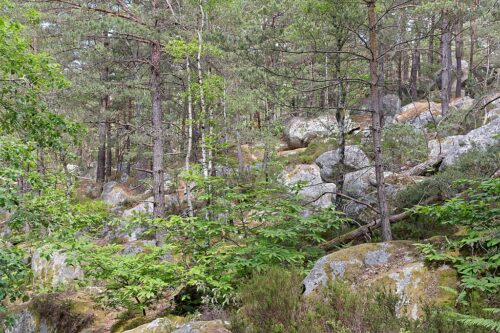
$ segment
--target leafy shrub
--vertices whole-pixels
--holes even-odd
[[[20,249],[10,246],[1,240],[0,241],[0,331],[4,321],[9,322],[13,319],[6,315],[7,313],[7,309],[4,305],[4,301],[14,302],[18,300],[26,300],[27,297],[25,291],[26,286],[29,282],[30,271],[24,260],[24,254]]]
[[[165,261],[170,249],[166,247],[160,247],[152,246],[144,248],[142,252],[135,254],[122,254],[123,247],[119,245],[97,246],[89,244],[80,248],[80,256],[79,261],[84,269],[87,277],[92,282],[103,285],[104,290],[97,298],[104,304],[113,308],[123,307],[131,311],[135,310],[140,311],[145,315],[148,307],[167,293],[169,288],[171,293],[175,287],[181,284],[183,276],[183,271],[180,265]]]

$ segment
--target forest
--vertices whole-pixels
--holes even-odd
[[[500,1],[493,0],[0,0],[0,333],[500,333]]]

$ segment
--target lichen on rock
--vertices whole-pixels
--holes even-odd
[[[444,286],[452,288],[456,287],[457,281],[456,271],[445,265],[436,268],[428,267],[418,249],[410,241],[391,241],[393,242],[373,243],[363,244],[340,250],[323,257],[315,265],[309,274],[304,280],[305,294],[307,296],[315,294],[330,281],[338,278],[349,282],[354,289],[371,288],[383,288],[390,289],[400,298],[395,310],[398,315],[416,319],[422,315],[422,308],[427,304],[445,304],[453,300],[453,295],[439,286]]]

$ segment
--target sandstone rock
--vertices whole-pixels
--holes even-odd
[[[76,265],[75,266],[68,264],[68,257],[63,253],[59,251],[52,252],[48,261],[43,254],[43,249],[37,249],[33,254],[31,263],[31,267],[33,272],[34,280],[39,282],[43,285],[49,285],[53,288],[66,285],[75,280],[83,278],[83,272],[80,266]]]
[[[393,117],[398,113],[401,108],[401,101],[398,95],[392,94],[387,94],[389,95],[385,95],[382,99],[382,106],[385,118],[386,117]]]
[[[299,148],[291,150],[282,150],[277,152],[277,155],[281,157],[285,157],[297,155],[305,151],[307,148],[303,147],[305,148]]]
[[[301,164],[302,165],[297,165],[291,170],[283,175],[285,184],[292,186],[300,182],[305,183],[298,193],[306,202],[310,202],[316,199],[319,199],[311,203],[312,206],[318,208],[325,208],[332,205],[332,199],[334,198],[335,186],[334,184],[325,183],[321,180],[319,167],[315,165]]]
[[[381,287],[390,288],[398,295],[400,300],[396,306],[396,310],[399,315],[406,315],[413,319],[417,319],[422,314],[425,303],[452,304],[454,298],[453,294],[444,290],[440,286],[455,288],[457,284],[456,271],[445,265],[435,268],[427,267],[421,253],[408,241],[394,241],[390,242],[362,244],[337,251],[321,258],[315,265],[309,274],[304,280],[305,292],[306,296],[315,294],[332,279],[342,279],[349,282],[353,288],[374,288]]]
[[[183,318],[179,318],[174,319],[170,318],[159,318],[147,324],[142,325],[134,329],[126,331],[122,333],[232,333],[226,328],[226,324],[222,320],[204,321],[192,321],[184,324],[182,321]]]
[[[469,73],[469,65],[467,61],[463,60],[461,62],[461,68],[462,74],[460,80],[461,83],[463,83],[467,80]],[[457,82],[457,69],[456,62],[457,61],[453,60],[452,75],[451,88],[452,86],[452,93],[453,91],[454,93]]]
[[[486,124],[500,117],[500,107],[487,112],[485,115],[484,120],[484,124]]]
[[[396,115],[393,122],[396,123],[407,123],[417,128],[423,128],[428,124],[434,121],[438,121],[441,117],[441,105],[437,103],[424,101],[417,101],[409,104],[401,108],[400,112]]]
[[[458,98],[457,98],[453,100],[450,102],[450,106],[452,106],[458,109],[458,110],[465,109],[469,109],[473,106],[475,101],[471,97],[467,96],[462,97]]]
[[[141,214],[150,215],[153,213],[153,207],[154,197],[149,197],[132,208],[123,211],[122,217],[129,218],[137,214]],[[176,194],[169,194],[165,196],[165,205],[167,209],[177,206],[179,206],[181,202]]]
[[[323,153],[316,159],[315,163],[319,166],[321,178],[326,182],[335,182],[336,178],[341,171],[339,163],[340,162],[339,149]],[[357,146],[345,146],[344,173],[353,172],[367,167],[370,165],[367,155]]]
[[[72,174],[77,174],[79,171],[79,166],[77,165],[71,164],[67,164],[66,167],[69,173]]]
[[[179,322],[170,318],[158,318],[153,321],[149,323],[142,325],[130,330],[125,331],[122,333],[170,333],[181,325],[182,322]]]
[[[27,309],[14,316],[14,321],[12,325],[6,329],[5,333],[38,333],[38,327],[35,316]],[[51,332],[52,329],[49,331],[46,326],[46,323],[39,323],[45,326],[45,332]]]
[[[127,192],[115,181],[110,181],[112,182],[105,183],[103,187],[103,191],[101,195],[101,199],[107,204],[113,207],[119,206],[125,203],[128,198]]]
[[[211,321],[195,321],[188,323],[173,331],[172,333],[232,333],[226,328],[226,324],[221,320],[213,320]]]
[[[433,140],[429,142],[430,153],[429,160],[435,159],[440,155],[444,156],[441,169],[453,164],[458,157],[474,148],[485,149],[491,146],[498,145],[499,139],[494,137],[500,133],[500,118],[496,118],[487,124],[471,131],[467,134],[447,137],[443,139],[439,142],[438,140]]]
[[[335,117],[326,115],[315,118],[309,119],[298,117],[291,118],[287,123],[284,130],[284,137],[289,149],[293,149],[305,147],[315,138],[332,136],[339,131]],[[346,119],[346,129],[351,127],[350,120]]]

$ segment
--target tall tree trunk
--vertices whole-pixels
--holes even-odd
[[[347,89],[345,89],[345,84],[342,77],[341,68],[341,55],[338,53],[335,57],[335,76],[337,80],[339,80],[335,117],[339,128],[339,161],[340,171],[335,180],[336,189],[335,204],[335,208],[338,212],[343,211],[342,196],[345,177],[345,148],[346,144],[345,121],[346,115],[345,102],[347,94]],[[343,39],[337,37],[336,51],[340,52],[342,49],[344,44]]]
[[[463,20],[459,16],[456,26],[455,48],[456,68],[456,78],[455,97],[461,97],[462,79],[462,51],[463,49],[462,36]]]
[[[164,168],[163,170],[164,154],[163,127],[163,114],[161,102],[161,47],[159,39],[150,43],[151,63],[151,74],[150,83],[152,106],[152,130],[153,152],[152,170],[153,178],[153,196],[154,200],[153,209],[153,216],[156,218],[163,218],[165,214],[164,179]],[[153,12],[153,16],[155,19],[155,27],[158,34],[160,29],[157,0],[151,1]],[[157,243],[161,241],[162,234],[156,233],[156,239]]]
[[[420,39],[418,35],[418,28],[417,31],[417,40],[415,41],[415,45],[414,49],[412,53],[412,65],[411,69],[410,88],[410,93],[412,100],[412,101],[416,101],[418,98],[418,89],[417,85],[418,79],[418,71],[420,60]]]
[[[442,24],[441,47],[441,103],[442,115],[445,116],[449,109],[449,98],[451,90],[451,33],[448,13],[445,9],[442,13]]]
[[[111,122],[109,117],[106,121],[106,147],[105,166],[106,164],[105,171],[105,177],[107,181],[109,181],[111,177],[112,171],[112,145],[111,126]]]
[[[435,15],[432,15],[431,18],[429,34],[428,51],[428,63],[433,66],[434,60],[434,50],[435,30]]]
[[[376,0],[367,0],[369,28],[369,47],[371,52],[370,65],[370,87],[372,114],[373,145],[375,158],[375,169],[377,185],[377,192],[380,215],[382,231],[382,239],[385,241],[391,240],[392,236],[389,219],[388,206],[385,189],[384,172],[382,162],[381,139],[381,119],[380,100],[378,84],[378,70],[377,66],[378,52],[377,29],[376,4]]]
[[[99,117],[98,134],[99,146],[97,158],[96,175],[96,182],[100,183],[100,184],[104,183],[106,176],[106,126],[107,112],[109,101],[109,95],[105,92],[100,101],[100,110]],[[101,81],[104,85],[108,80],[109,72],[109,68],[105,65],[101,72]],[[103,44],[105,49],[110,45],[107,39],[108,35],[108,31],[104,31],[103,34],[104,40]]]
[[[187,98],[188,102],[187,108],[188,118],[188,140],[186,153],[185,160],[185,169],[188,174],[190,171],[190,160],[192,152],[193,138],[193,107],[191,89],[191,71],[189,57],[188,55],[186,58],[187,84],[187,90],[188,94]],[[194,217],[194,212],[192,200],[191,195],[191,185],[189,179],[186,184],[186,198],[188,206],[188,213],[190,217]]]
[[[97,160],[96,181],[99,183],[104,183],[106,174],[105,170],[106,164],[106,128],[105,115],[107,111],[108,96],[102,96],[101,99],[100,115],[99,118],[101,119],[98,126],[98,136],[99,146]]]
[[[473,77],[474,63],[474,57],[475,47],[477,43],[477,24],[476,15],[475,11],[476,11],[479,5],[480,0],[474,0],[472,6],[472,17],[470,25],[470,44],[469,65],[469,79]]]

